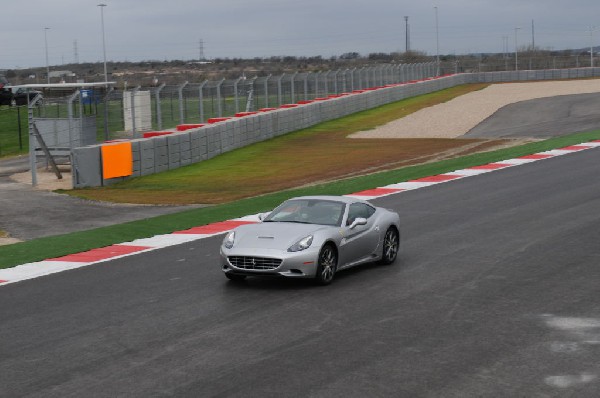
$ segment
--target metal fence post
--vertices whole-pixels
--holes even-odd
[[[234,91],[234,97],[235,113],[239,113],[239,105],[238,86],[239,82],[243,79],[245,79],[243,77],[239,77],[234,83],[233,85]]]
[[[199,98],[199,116],[200,122],[204,122],[205,121],[204,110],[204,103],[203,88],[208,82],[208,80],[204,80],[199,86],[198,92]]]
[[[216,87],[217,91],[217,101],[218,117],[222,117],[222,111],[221,94],[221,85],[224,83],[225,79],[224,77],[221,81],[219,81]]]
[[[326,72],[325,73],[325,95],[326,97],[329,96],[329,76],[332,71],[328,71]]]
[[[334,93],[335,95],[339,94],[338,89],[338,75],[340,71],[339,69],[334,72],[333,71],[334,79]]]
[[[105,86],[105,87],[107,91],[104,96],[103,102],[104,104],[104,111],[103,109],[104,117],[104,132],[105,140],[109,140],[109,126],[108,128],[109,120],[109,113],[110,95],[114,89],[113,85],[109,87]]]
[[[296,102],[295,97],[295,78],[298,74],[297,70],[292,76],[291,79],[290,83],[291,85],[291,103],[295,103]]]
[[[162,130],[163,129],[162,116],[162,110],[160,94],[161,90],[167,85],[163,82],[155,91],[156,110],[157,118],[157,126],[158,130]]]
[[[322,72],[320,71],[315,74],[315,98],[319,97],[319,78]]]
[[[256,75],[255,77],[251,79],[250,87],[251,87],[247,98],[245,111],[248,112],[252,111],[254,107],[254,97],[255,83],[258,77]]]
[[[278,98],[278,104],[280,107],[283,103],[282,102],[282,80],[285,75],[285,73],[283,73],[277,80]]]
[[[182,85],[178,86],[178,91],[180,122],[182,124],[186,123],[185,122],[184,102],[183,93],[183,89],[188,85],[188,81],[185,81]]]
[[[269,106],[269,102],[268,83],[269,79],[273,76],[270,74],[265,78],[264,84],[265,102],[265,107],[268,108]]]
[[[132,128],[132,135],[135,139],[136,137],[136,130],[135,109],[135,95],[139,90],[142,87],[138,86],[131,91],[131,108]]]
[[[304,99],[305,101],[308,100],[308,78],[311,73],[312,72],[309,72],[305,74],[304,79]]]
[[[32,178],[32,186],[37,186],[37,169],[36,165],[35,144],[34,130],[35,128],[33,118],[33,110],[34,104],[28,103],[28,123],[29,145],[29,155],[30,167]],[[30,99],[30,90],[26,88],[27,94],[27,98]]]
[[[78,89],[77,91],[67,98],[67,113],[68,117],[69,133],[69,146],[71,150],[72,148],[73,134],[72,135],[73,130],[73,126],[72,125],[74,121],[73,103],[80,93]]]

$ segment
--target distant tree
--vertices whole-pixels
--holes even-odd
[[[390,54],[386,53],[379,52],[377,53],[370,53],[368,57],[369,60],[382,61],[390,61],[392,60],[392,56]]]
[[[340,57],[340,59],[349,60],[356,59],[360,58],[360,54],[357,52],[349,52],[342,54]]]

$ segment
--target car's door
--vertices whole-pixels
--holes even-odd
[[[368,257],[376,250],[379,242],[380,227],[375,225],[376,217],[374,217],[376,209],[368,204],[358,202],[350,204],[348,211],[348,215],[345,228],[345,244],[342,250],[343,263],[353,263]],[[358,218],[364,218],[368,222],[364,225],[356,225],[351,230],[351,224]]]

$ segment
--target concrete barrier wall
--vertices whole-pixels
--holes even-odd
[[[102,178],[102,163],[100,147],[107,143],[72,149],[73,188],[108,185],[133,177],[149,175],[177,168],[209,159],[226,152],[275,137],[386,104],[464,84],[475,83],[488,83],[592,77],[600,76],[600,68],[582,68],[577,69],[528,71],[494,72],[455,75],[409,83],[392,85],[363,91],[325,100],[234,118],[197,128],[149,138],[132,140],[133,162],[133,172],[132,176],[107,179]]]

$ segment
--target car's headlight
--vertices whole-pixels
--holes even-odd
[[[233,247],[235,239],[235,231],[230,231],[225,237],[223,241],[223,246],[226,248],[230,249]]]
[[[289,248],[288,247],[288,252],[295,252],[304,250],[308,248],[309,248],[312,243],[313,239],[313,238],[312,234],[308,236],[303,238],[294,244]]]

